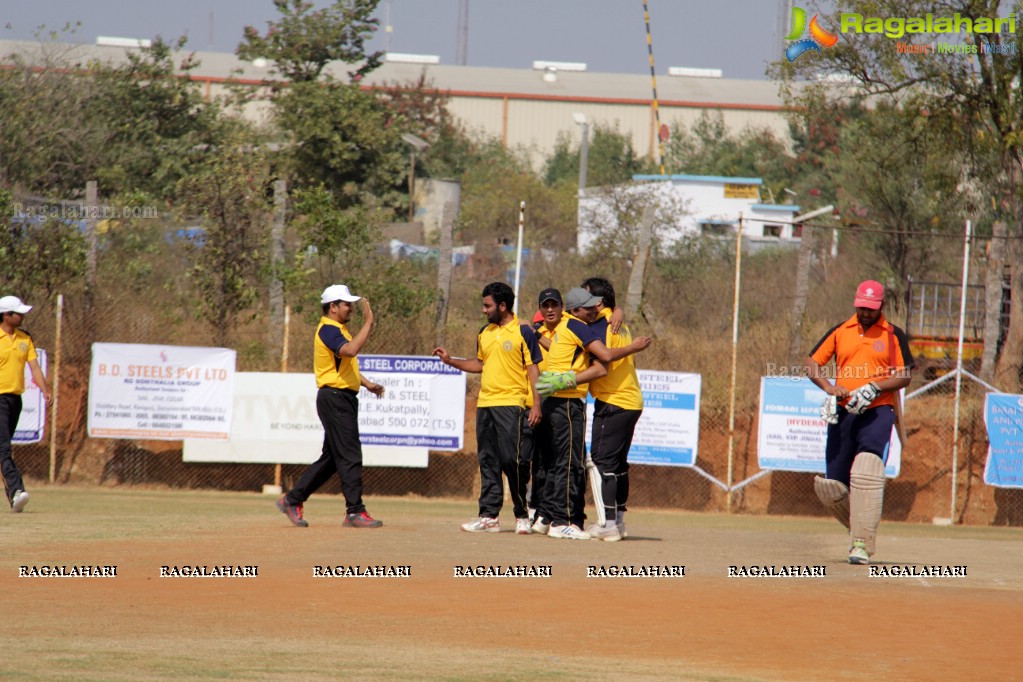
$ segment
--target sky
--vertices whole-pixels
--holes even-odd
[[[636,74],[650,73],[642,0],[469,0],[468,66],[529,69],[535,60],[585,62],[589,71]],[[40,25],[55,31],[69,23],[82,22],[75,34],[60,38],[62,42],[94,43],[97,36],[174,39],[182,35],[188,36],[188,49],[233,52],[241,39],[244,26],[251,25],[265,32],[267,22],[278,15],[271,0],[180,0],[155,2],[147,0],[1,0],[0,39],[33,40]],[[648,0],[656,73],[663,76],[670,66],[722,69],[725,79],[765,79],[766,64],[782,57],[784,45],[778,34],[779,15],[788,11],[786,0]],[[459,0],[380,0],[377,13],[382,25],[369,46],[371,50],[438,55],[442,64],[457,64]],[[331,4],[326,0],[314,0],[317,7]],[[383,30],[389,22],[392,32]]]

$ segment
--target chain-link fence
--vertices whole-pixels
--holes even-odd
[[[777,266],[791,255],[769,254],[750,261],[740,313],[735,389],[734,429],[729,429],[731,397],[730,338],[733,294],[728,260],[706,266],[699,279],[685,279],[669,267],[656,266],[648,290],[650,316],[631,321],[635,334],[661,329],[652,347],[636,358],[640,368],[700,373],[703,379],[696,468],[634,465],[631,472],[631,506],[757,514],[825,515],[813,492],[812,473],[762,472],[756,459],[760,378],[786,355],[788,328],[766,313],[791,283],[791,271]],[[59,400],[42,444],[16,446],[15,458],[26,475],[39,482],[48,480],[52,455],[56,483],[158,486],[256,491],[274,480],[274,465],[183,463],[181,442],[96,439],[87,437],[88,384],[92,341],[196,346],[213,345],[213,331],[195,321],[187,307],[188,293],[138,291],[101,282],[90,308],[80,291],[65,296],[58,340],[56,296],[24,297],[35,307],[24,325],[49,353],[51,370],[59,362]],[[928,523],[954,515],[953,523],[1023,525],[1023,491],[991,488],[982,482],[987,446],[982,410],[984,392],[978,385],[966,381],[960,411],[958,466],[952,467],[954,394],[941,389],[907,401],[905,412],[906,441],[900,476],[888,483],[884,518]],[[432,303],[398,320],[380,316],[365,353],[428,355],[440,337],[457,356],[473,353],[480,323],[479,292],[487,281],[504,278],[502,254],[479,251],[473,263],[456,268],[447,325],[438,333]],[[371,467],[364,470],[366,494],[440,496],[473,500],[478,493],[478,469],[475,456],[474,419],[478,377],[469,375],[464,452],[431,452],[427,468]],[[258,311],[231,331],[240,371],[281,371],[282,359],[270,350],[273,329],[267,311]],[[531,316],[536,293],[551,283],[567,289],[593,271],[592,262],[538,259],[531,261],[521,296],[520,317]],[[303,292],[289,319],[286,372],[311,372],[312,338],[319,312],[314,292]],[[852,313],[845,295],[855,273],[830,272],[837,304],[807,311],[817,321],[807,332],[807,350],[820,332]],[[301,474],[302,466],[286,465],[280,470],[285,489]],[[626,263],[608,265],[602,274],[627,282]],[[323,492],[340,492],[336,479]],[[52,449],[49,429],[57,426]],[[954,476],[957,500],[951,503]],[[911,391],[924,381],[915,377]]]

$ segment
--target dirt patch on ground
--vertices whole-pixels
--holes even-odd
[[[885,526],[878,556],[895,564],[966,565],[967,578],[870,578],[867,567],[844,564],[844,539],[836,523],[633,512],[629,539],[619,543],[557,541],[541,536],[462,533],[456,525],[472,514],[472,504],[436,510],[423,501],[372,501],[385,526],[373,532],[339,528],[341,504],[335,497],[316,497],[306,506],[311,528],[295,529],[264,499],[251,496],[235,514],[217,508],[215,518],[185,539],[176,525],[153,536],[47,545],[38,538],[19,546],[19,527],[6,522],[3,534],[16,549],[1,564],[8,617],[2,627],[8,654],[29,679],[84,675],[112,679],[160,679],[202,674],[240,679],[357,677],[362,678],[526,679],[530,677],[616,679],[862,680],[864,676],[901,680],[977,679],[1010,679],[1017,675],[1023,580],[1012,567],[1023,564],[1023,542],[927,536],[910,526]],[[118,564],[116,580],[16,578],[18,563]],[[729,565],[824,565],[825,578],[729,578]],[[258,565],[258,578],[160,578],[161,566]],[[589,566],[633,566],[685,566],[685,578],[587,578]],[[455,578],[456,566],[551,566],[551,578]],[[409,578],[315,578],[314,566],[410,566]],[[869,651],[853,646],[856,636],[879,643]]]

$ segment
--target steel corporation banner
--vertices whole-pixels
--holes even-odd
[[[984,417],[989,442],[988,455],[984,472],[984,483],[998,487],[1023,488],[1023,395],[989,393],[985,396]]]
[[[368,355],[359,357],[360,372],[367,378],[386,387],[384,398],[360,401],[360,435],[363,444],[377,445],[425,447],[435,450],[457,451],[463,448],[466,380],[464,373],[441,362],[438,358],[430,356],[401,356]]]
[[[628,459],[631,464],[643,464],[677,466],[693,466],[696,460],[699,436],[699,412],[701,389],[701,375],[697,374],[646,370],[636,370],[643,394],[644,406],[643,412],[637,424]],[[587,397],[587,415],[586,444],[590,447],[594,404],[592,396]]]
[[[448,367],[435,358],[359,355],[360,372],[368,379],[385,386],[385,396],[379,399],[364,388],[359,393],[359,426],[365,466],[427,467],[429,450],[461,450],[464,430],[465,376],[459,371]],[[316,411],[316,382],[314,374],[280,373],[237,373],[231,438],[228,443],[184,440],[184,461],[309,464],[321,455],[324,431]]]
[[[231,429],[236,353],[231,349],[158,345],[95,343],[93,347],[88,402],[88,432],[90,437],[165,440],[181,440],[185,438],[227,439]]]
[[[820,418],[820,408],[827,394],[805,377],[762,377],[761,383],[758,436],[758,462],[761,469],[793,471],[823,474],[825,470],[825,447],[827,435],[826,423]],[[901,460],[901,445],[893,427],[885,468],[886,477],[893,478],[899,475]]]
[[[15,433],[12,438],[12,444],[27,444],[38,443],[42,441],[45,427],[46,407],[44,394],[34,382],[29,366],[26,362],[24,384],[25,390],[22,396],[22,410]],[[47,366],[46,351],[37,348],[37,361],[45,376]]]

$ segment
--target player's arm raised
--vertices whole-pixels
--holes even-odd
[[[361,300],[363,315],[363,323],[358,333],[353,337],[351,341],[342,345],[337,354],[344,357],[355,357],[361,350],[368,339],[371,332],[374,320],[374,316],[369,301],[364,296]]]

